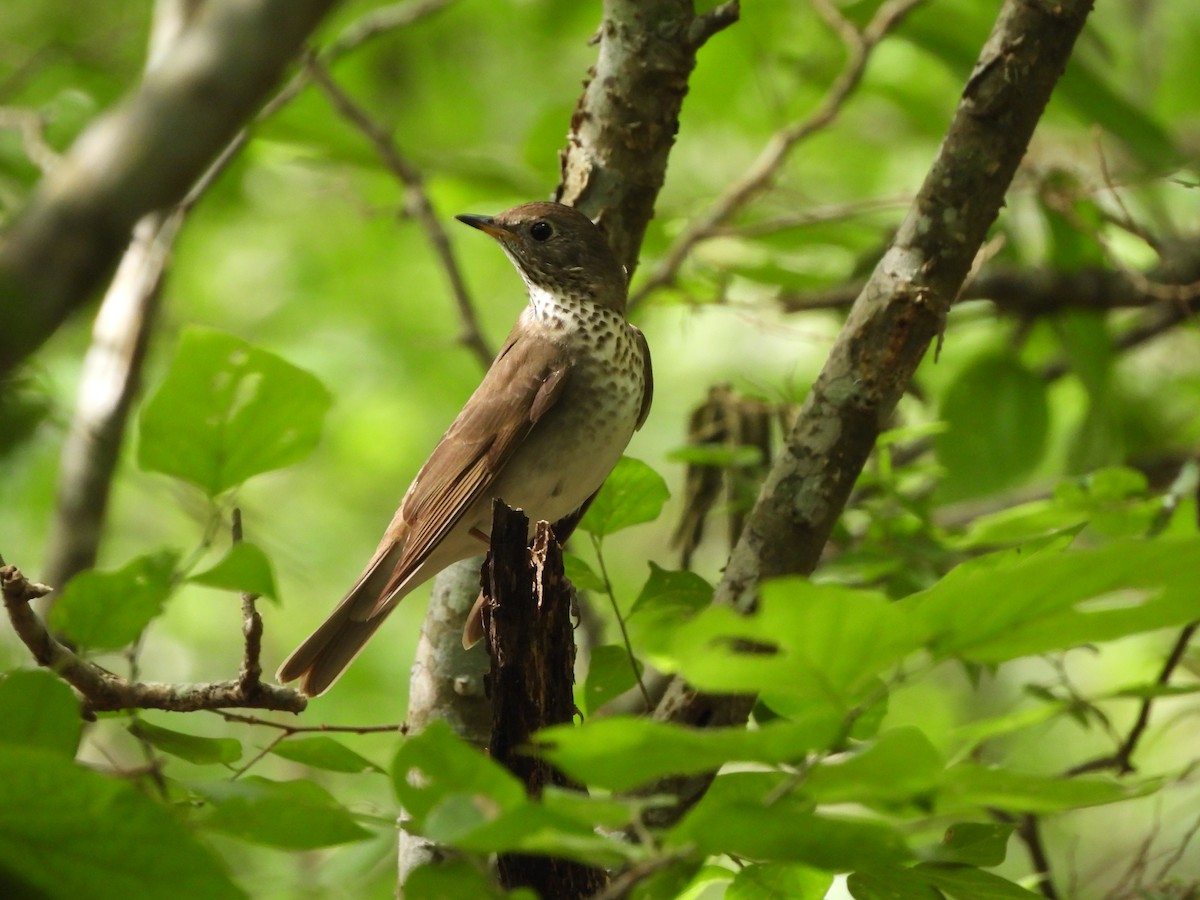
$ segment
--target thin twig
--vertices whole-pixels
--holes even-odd
[[[1025,814],[1017,821],[1016,834],[1025,846],[1030,857],[1033,868],[1038,877],[1038,889],[1044,897],[1056,900],[1059,896],[1052,879],[1050,862],[1041,838],[1039,818],[1031,814]]]
[[[626,625],[615,596],[601,549],[601,541],[595,534],[591,534],[591,538],[596,554],[601,576],[604,582],[604,589],[611,605],[621,633],[630,665],[645,703],[645,709],[649,710],[653,708],[654,703],[644,682],[628,633]]]
[[[1131,760],[1139,742],[1146,731],[1155,698],[1147,697],[1142,700],[1136,720],[1114,754],[1083,762],[1067,770],[1066,775],[1074,776],[1090,772],[1111,769],[1122,775],[1136,771]],[[1200,622],[1192,622],[1181,630],[1154,683],[1159,686],[1166,686],[1175,670],[1182,661],[1192,638],[1200,626]]]
[[[693,219],[630,298],[630,305],[634,306],[655,290],[673,282],[684,261],[697,244],[712,236],[717,228],[768,189],[787,158],[798,144],[832,123],[860,84],[872,51],[891,29],[924,0],[890,0],[879,7],[871,21],[861,32],[839,12],[830,0],[813,0],[814,6],[847,45],[848,61],[817,108],[811,115],[776,132],[741,178],[732,184],[704,213]]]
[[[407,723],[363,726],[344,726],[323,724],[299,726],[221,710],[211,710],[227,721],[273,728],[286,732],[287,736],[303,733],[346,733],[361,734],[384,733],[397,733],[404,735],[408,733]]]
[[[0,107],[0,130],[14,130],[20,132],[23,148],[27,157],[43,174],[51,171],[59,162],[61,157],[45,139],[45,131],[46,121],[44,115],[36,110],[16,107]]]
[[[336,84],[323,64],[311,54],[306,62],[306,69],[313,80],[323,91],[336,111],[367,138],[384,164],[404,186],[404,207],[423,229],[444,270],[462,322],[462,331],[458,339],[485,368],[491,363],[492,353],[485,340],[460,268],[447,235],[432,205],[424,185],[424,177],[418,168],[403,155],[387,130],[375,121]]]
[[[239,684],[247,691],[253,690],[261,681],[261,651],[263,628],[263,621],[256,607],[257,594],[242,591],[241,602],[243,622],[242,631],[244,639],[243,659],[239,675]],[[243,541],[243,527],[240,507],[234,507],[231,512],[232,524],[232,541],[235,546]]]

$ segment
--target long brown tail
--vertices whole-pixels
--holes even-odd
[[[275,678],[283,684],[301,678],[300,690],[309,697],[320,696],[333,685],[384,621],[398,598],[382,612],[371,615],[392,575],[395,560],[401,551],[399,545],[393,545],[391,551],[380,554],[329,616],[281,665]]]

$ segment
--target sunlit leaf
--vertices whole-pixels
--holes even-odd
[[[143,407],[139,422],[138,464],[144,469],[171,475],[195,484],[213,497],[257,474],[293,464],[309,454],[319,439],[324,416],[331,403],[330,394],[315,377],[272,354],[225,333],[193,327],[186,330],[164,381]]]
[[[738,872],[724,894],[725,900],[822,900],[832,885],[833,878],[829,874],[801,866],[778,863],[765,863],[747,866]]]
[[[209,569],[189,577],[189,581],[206,586],[259,595],[274,600],[279,599],[269,559],[264,552],[252,543],[240,542],[232,545],[226,555]]]
[[[659,514],[669,494],[665,481],[649,465],[630,457],[623,457],[608,478],[582,520],[580,528],[598,537],[603,537],[634,525],[654,520]]]
[[[540,752],[562,769],[594,786],[624,791],[664,774],[708,771],[733,761],[776,763],[795,761],[833,738],[838,721],[818,715],[806,721],[777,720],[754,730],[738,727],[698,729],[641,719],[618,717],[588,721],[579,727],[557,726],[539,732]]]
[[[178,554],[167,550],[135,559],[119,570],[105,572],[89,569],[70,580],[52,611],[50,619],[55,630],[82,646],[96,650],[121,648],[136,640],[149,623],[159,615],[173,588],[173,580]]]

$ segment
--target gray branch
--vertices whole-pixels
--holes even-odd
[[[75,309],[84,304],[127,246],[133,226],[143,215],[175,204],[257,108],[335,0],[209,0],[168,57],[152,69],[136,91],[90,127],[42,183],[0,243],[0,357],[1,376],[34,351]]]
[[[763,578],[811,572],[877,437],[933,339],[941,334],[947,314],[995,217],[1036,125],[1092,7],[1092,0],[1067,0],[1054,4],[1007,0],[967,83],[943,144],[901,228],[859,296],[759,496],[717,588],[714,602],[750,611],[756,603],[756,586]],[[654,712],[658,720],[713,726],[744,722],[753,706],[753,696],[705,696],[676,680]],[[681,802],[655,816],[654,825],[671,823],[706,790],[710,776],[676,778],[646,788],[651,794],[674,793]]]

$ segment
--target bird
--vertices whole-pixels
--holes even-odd
[[[626,320],[628,275],[599,229],[584,213],[563,204],[540,201],[518,205],[495,216],[459,215],[456,219],[495,238],[525,283],[529,300],[480,383],[414,478],[367,566],[330,615],[282,664],[276,676],[282,684],[300,679],[299,691],[312,698],[326,692],[337,680],[400,601],[447,566],[484,551],[489,543],[493,498],[525,511],[531,522],[555,521],[584,509],[616,465],[632,437],[646,421],[654,394],[650,349],[642,332]],[[464,627],[463,646],[470,646],[483,635],[478,600]]]

